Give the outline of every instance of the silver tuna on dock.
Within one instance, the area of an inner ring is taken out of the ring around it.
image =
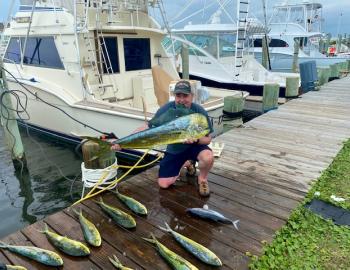
[[[186,209],[186,212],[190,213],[190,214],[201,218],[206,219],[212,220],[217,222],[221,222],[225,224],[232,224],[238,231],[238,226],[239,220],[236,220],[234,221],[226,217],[222,214],[216,211],[209,209],[207,205],[204,205],[203,208],[190,208]]]
[[[222,266],[222,262],[221,261],[217,256],[217,255],[207,248],[200,244],[171,229],[169,225],[165,222],[166,228],[161,227],[159,226],[160,229],[170,233],[176,240],[178,242],[188,251],[200,260],[210,265],[217,266]]]
[[[31,246],[21,246],[9,245],[3,242],[0,242],[0,248],[6,249],[10,251],[26,257],[34,260],[43,264],[50,266],[61,266],[63,265],[63,261],[61,257],[56,253],[52,251],[47,250]]]

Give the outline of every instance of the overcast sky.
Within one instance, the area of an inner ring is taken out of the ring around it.
[[[323,29],[325,33],[331,33],[335,37],[338,33],[343,34],[350,34],[350,0],[317,0],[319,1],[308,0],[311,2],[321,3],[323,6],[323,16],[324,20]],[[188,3],[193,2],[193,4],[189,7],[190,11],[186,14],[202,9],[204,5],[209,5],[213,0],[163,0],[167,15],[169,19],[174,18]],[[263,19],[262,14],[263,7],[262,4],[263,0],[252,0],[250,9],[251,15],[255,16],[260,19]],[[0,0],[0,21],[6,20],[8,10],[11,0]],[[288,3],[295,2],[295,0],[267,0],[267,13],[270,14],[272,7],[275,3],[288,2]],[[236,1],[232,1],[232,4],[228,6],[228,13],[235,14],[231,17],[235,16]],[[207,14],[209,16],[210,11],[208,8],[207,12],[202,12],[197,15],[204,18]],[[185,14],[180,19],[187,15]],[[304,0],[300,0],[301,3]],[[220,2],[225,2],[224,0]]]

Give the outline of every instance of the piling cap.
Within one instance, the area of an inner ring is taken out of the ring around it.
[[[180,80],[180,81],[176,83],[174,90],[174,94],[180,93],[185,94],[191,94],[191,85],[189,81],[184,80]]]

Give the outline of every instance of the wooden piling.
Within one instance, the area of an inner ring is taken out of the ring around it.
[[[0,112],[1,122],[4,128],[5,139],[11,153],[13,162],[15,169],[20,169],[22,170],[27,167],[26,164],[27,164],[23,145],[19,131],[17,123],[15,111],[13,108],[9,92],[5,92],[8,88],[6,80],[6,75],[4,69],[2,69],[3,65],[2,61],[0,59],[0,65],[1,69],[0,76],[0,93],[1,97]]]
[[[264,85],[263,93],[263,97],[262,112],[266,112],[278,108],[278,105],[279,89],[280,91],[279,86],[278,84],[269,83]]]
[[[224,103],[223,112],[226,120],[230,121],[229,124],[236,127],[241,125],[243,124],[243,120],[242,119],[245,100],[242,96],[226,96],[228,97],[224,97]]]
[[[83,143],[82,148],[83,158],[85,166],[85,168],[90,169],[102,169],[107,167],[113,164],[115,160],[115,153],[112,151],[107,152],[102,155],[99,155],[99,152],[100,148],[98,144],[92,141],[88,141]]]
[[[181,54],[182,62],[182,78],[185,79],[189,79],[189,52],[188,45],[184,44],[182,44]]]
[[[297,72],[298,70],[298,63],[299,47],[299,42],[296,40],[294,43],[294,51],[293,55],[292,70],[293,72]]]
[[[268,60],[268,42],[266,37],[265,35],[262,39],[262,65],[267,69],[269,69]]]
[[[286,98],[293,98],[298,97],[299,91],[299,77],[287,77],[286,80],[286,92],[285,94]]]

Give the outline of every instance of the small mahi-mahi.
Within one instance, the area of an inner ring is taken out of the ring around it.
[[[152,239],[146,238],[142,238],[145,240],[149,242],[154,244],[157,250],[160,254],[169,264],[174,270],[199,270],[198,268],[182,257],[169,249],[158,241],[152,233],[151,235]]]
[[[222,266],[222,262],[221,261],[218,257],[217,255],[207,248],[200,244],[171,229],[169,225],[165,222],[166,228],[159,226],[159,228],[165,231],[170,233],[186,250],[205,263],[215,266]]]
[[[113,255],[113,258],[111,258],[109,257],[110,262],[117,268],[115,269],[124,270],[134,270],[131,268],[123,266],[119,259],[118,259],[116,255]]]
[[[6,249],[10,251],[26,257],[36,261],[43,264],[50,266],[61,266],[63,265],[63,261],[61,257],[56,253],[52,251],[47,250],[31,246],[21,246],[9,245],[3,242],[0,242],[0,248]]]
[[[141,215],[147,215],[147,208],[142,204],[136,200],[128,196],[121,194],[117,189],[115,193],[115,194],[125,205],[135,213]]]
[[[79,216],[79,220],[83,233],[85,240],[91,245],[97,247],[101,246],[101,242],[102,242],[100,234],[95,225],[91,222],[85,217],[84,217],[81,208],[79,212],[74,209],[72,210]]]
[[[99,204],[102,209],[119,225],[123,227],[128,229],[135,228],[136,226],[136,222],[134,218],[132,216],[125,212],[115,207],[109,205],[103,202],[102,198],[100,198],[100,201],[94,201],[98,204]]]
[[[52,244],[63,252],[69,255],[74,256],[87,256],[91,253],[88,247],[79,241],[73,240],[65,236],[62,236],[53,232],[49,231],[48,227],[46,223],[44,231],[40,231],[46,235],[48,239]]]
[[[14,265],[6,265],[0,262],[0,270],[27,270],[27,268],[23,267],[24,266]]]

